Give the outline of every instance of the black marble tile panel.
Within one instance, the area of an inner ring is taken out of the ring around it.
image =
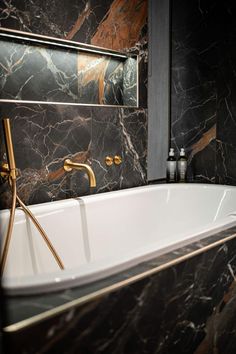
[[[105,88],[104,89],[104,104],[123,105],[127,105],[127,104],[124,100],[125,91],[124,86],[124,63],[120,61],[121,62],[114,60],[110,60],[109,64],[108,64],[104,79],[105,83],[104,84]],[[136,106],[137,104],[137,97],[136,100],[130,104],[128,105],[132,106]]]
[[[147,183],[147,129],[148,117],[146,109],[137,109],[139,110],[125,109],[126,108],[120,110],[119,122],[121,129],[122,133],[123,157],[122,172],[121,183],[121,187],[124,188],[132,187],[132,184],[135,183],[135,185],[143,185]]]
[[[123,87],[124,93],[123,91],[124,101],[124,105],[129,106],[137,106],[137,74],[138,76],[137,69],[137,63],[136,59],[132,58],[128,58],[125,62],[124,64],[123,77]]]
[[[91,141],[91,114],[89,108],[77,106],[24,104],[1,104],[1,118],[7,117],[11,118],[11,123],[16,162],[17,167],[19,170],[19,176],[17,180],[17,186],[19,194],[26,204],[33,204],[72,197],[88,193],[88,182],[87,177],[84,172],[67,174],[63,171],[63,163],[66,158],[72,158],[78,162],[89,162]],[[11,198],[10,192],[6,182],[0,184],[1,208],[9,207]],[[1,160],[4,160],[4,151],[5,147],[2,139],[1,152],[2,150]]]
[[[110,4],[113,1],[104,1],[104,6],[98,6],[98,9],[92,15],[91,1],[84,0],[80,1],[74,1],[62,0],[59,4],[57,0],[47,0],[42,2],[41,0],[33,0],[30,2],[22,0],[13,0],[9,1],[5,1],[1,2],[0,11],[0,23],[1,27],[9,28],[29,32],[62,38],[67,37],[72,30],[80,15],[83,22],[91,16],[93,20],[89,22],[90,31],[93,32],[96,27],[96,21],[93,21],[96,17],[96,12],[100,12],[99,20],[105,15],[105,11],[107,10],[106,3]],[[83,33],[84,36],[76,40],[86,39],[86,28],[84,28]],[[92,1],[94,7],[94,1]]]
[[[117,59],[112,57],[63,48],[57,48],[53,46],[34,45],[29,42],[22,41],[12,42],[6,39],[1,41],[2,50],[0,54],[0,77],[1,99],[8,99],[30,101],[39,101],[92,104],[113,105],[121,105],[137,106],[137,60],[128,58],[125,62],[122,58]]]
[[[71,40],[120,51],[134,52],[139,55],[139,94],[140,92],[139,102],[141,107],[147,107],[147,0],[134,0],[131,5],[124,0],[103,0],[99,2],[95,0],[85,0],[81,1],[73,0],[69,3],[64,0],[61,2],[59,8],[56,0],[50,1],[46,1],[42,4],[40,0],[33,0],[29,3],[26,1],[13,0],[9,1],[4,1],[0,6],[0,26],[2,27]],[[116,97],[120,92],[115,84]],[[105,101],[110,102],[110,93]],[[112,81],[114,86],[114,77]]]
[[[147,183],[146,175],[147,111],[133,108],[126,109],[110,107],[90,107],[79,105],[42,104],[15,104],[3,103],[1,107],[1,118],[10,117],[13,135],[13,140],[15,151],[16,162],[19,172],[17,183],[19,194],[27,205],[79,196],[90,193],[87,175],[82,171],[74,171],[67,175],[63,169],[63,162],[67,157],[79,162],[91,164],[97,178],[97,188],[92,192],[101,192],[142,185]],[[2,181],[0,185],[1,208],[5,208],[10,206],[11,195],[6,182]],[[106,166],[105,159],[107,155],[112,156],[119,155],[124,159],[121,165]],[[1,139],[1,159],[3,162],[5,148],[3,139]]]
[[[236,185],[236,146],[228,144],[226,144],[218,140],[217,141],[217,145],[216,166],[216,175],[217,183],[229,185]]]
[[[216,179],[216,140],[214,139],[202,150],[198,151],[196,154],[192,154],[188,155],[189,157],[187,172],[187,177],[188,181],[193,181],[201,183],[213,183],[217,182]]]
[[[172,118],[172,142],[177,149],[184,144],[190,154],[189,167],[193,178],[211,182],[235,184],[234,173],[234,150],[236,138],[236,130],[235,117],[236,113],[235,102],[236,93],[235,76],[236,51],[234,46],[236,35],[236,28],[235,21],[236,9],[233,1],[218,2],[214,0],[208,0],[204,2],[194,1],[190,2],[185,0],[172,2],[172,66],[171,70],[172,74],[171,104]],[[198,98],[200,104],[196,110],[191,109]],[[197,114],[191,117],[192,126],[189,122],[189,112]],[[186,109],[189,101],[190,111]],[[193,174],[197,164],[196,176]],[[227,154],[227,163],[223,162]],[[203,110],[197,110],[202,106]],[[195,91],[195,95],[190,94]],[[218,142],[214,143],[215,138]]]
[[[0,58],[0,77],[1,99],[10,99],[34,101],[47,101],[52,102],[56,101],[63,102],[78,102],[78,93],[77,84],[78,80],[77,73],[77,52],[49,47],[33,45],[25,42],[11,42],[3,40],[0,43],[1,47]]]
[[[105,163],[105,159],[107,155],[113,158],[115,155],[119,155],[123,157],[122,134],[119,124],[119,119],[120,109],[107,108],[101,111],[93,108],[92,131],[92,153],[94,170],[95,174],[100,182],[97,188],[97,192],[101,192],[120,189],[121,166],[112,165],[108,167]]]

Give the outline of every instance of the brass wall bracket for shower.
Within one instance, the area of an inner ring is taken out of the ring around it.
[[[9,177],[10,172],[9,169],[9,165],[6,163],[2,163],[0,172],[0,176],[5,179],[8,179]]]
[[[55,260],[60,268],[64,270],[64,266],[59,256],[50,241],[44,230],[26,205],[22,201],[17,194],[16,182],[17,172],[14,155],[14,153],[11,133],[10,120],[7,118],[3,120],[3,127],[6,145],[6,151],[7,155],[8,163],[3,163],[1,167],[1,171],[0,173],[1,177],[8,179],[9,185],[11,189],[12,193],[12,206],[10,211],[10,215],[7,232],[0,261],[0,275],[2,275],[4,271],[7,258],[9,252],[9,248],[13,229],[14,223],[16,204],[17,200],[20,205],[22,209],[28,216],[32,221],[40,233],[47,245]]]

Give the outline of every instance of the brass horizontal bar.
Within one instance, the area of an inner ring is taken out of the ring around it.
[[[142,109],[144,108],[145,110],[145,107],[138,107],[138,105],[134,106],[122,105],[113,105],[97,104],[81,103],[67,102],[43,101],[25,100],[5,99],[0,99],[0,102],[5,103],[16,103],[33,104],[52,105],[61,105],[78,106],[82,106],[101,107],[107,107],[109,108],[114,107],[119,108]]]

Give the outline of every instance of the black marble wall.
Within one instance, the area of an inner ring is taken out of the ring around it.
[[[89,52],[63,47],[57,47],[56,43],[50,45],[28,41],[19,38],[14,40],[7,37],[0,41],[1,50],[0,53],[0,77],[1,99],[12,99],[32,101],[40,101],[93,104],[138,106],[137,95],[137,57],[127,59]]]
[[[234,354],[236,350],[236,329],[235,325],[236,307],[236,284],[235,280],[236,262],[235,250],[236,244],[235,238],[222,244],[143,279],[114,292],[82,305],[77,308],[72,308],[64,313],[51,318],[15,333],[6,333],[7,354],[16,353],[16,347],[19,354],[47,353],[64,354],[80,353],[87,354],[101,353],[114,354],[132,353],[139,354]]]
[[[76,0],[66,1],[68,0],[46,0],[42,2],[41,0],[33,0],[29,2],[26,0],[8,0],[0,2],[0,27],[7,28],[60,38],[76,41],[116,50],[121,50],[126,52],[139,54],[139,101],[140,107],[147,107],[147,10],[148,0],[134,0],[130,1],[122,0],[84,0],[80,1]]]
[[[76,161],[92,164],[97,180],[97,187],[93,193],[141,185],[146,184],[147,124],[147,0],[135,0],[131,3],[124,0],[82,1],[46,1],[42,2],[37,0],[27,1],[12,0],[0,2],[0,27],[24,31],[92,44],[97,46],[139,54],[139,104],[141,108],[93,107],[66,104],[66,101],[75,102],[78,96],[83,103],[93,91],[92,103],[123,103],[127,105],[133,105],[132,87],[136,77],[136,64],[130,59],[122,63],[105,59],[93,73],[97,77],[96,88],[91,91],[90,73],[85,74],[84,67],[97,59],[88,55],[76,63],[72,52],[64,51],[63,58],[57,53],[57,49],[37,48],[27,45],[19,45],[21,52],[16,47],[17,43],[12,44],[12,49],[3,42],[1,47],[4,51],[1,68],[2,98],[22,100],[40,100],[45,102],[41,104],[0,102],[1,118],[9,117],[11,121],[17,167],[19,168],[18,191],[25,203],[32,204],[82,195],[90,192],[86,175],[82,172],[74,172],[66,175],[62,169],[64,158],[69,157]],[[0,192],[1,208],[9,207],[11,197],[7,184],[1,181]],[[104,162],[106,155],[114,156],[116,154],[122,155],[123,163],[119,166],[107,167]],[[29,60],[39,64],[37,72],[30,72]],[[5,160],[3,140],[1,133],[0,161]],[[55,60],[58,68],[67,69],[64,77],[60,72],[53,70]],[[32,86],[28,87],[29,77],[38,75]],[[65,104],[49,104],[45,103],[52,100],[64,102]],[[122,79],[123,92],[121,95],[119,83]],[[82,81],[78,87],[77,77]],[[123,73],[119,76],[121,64]],[[28,52],[35,53],[30,57]]]
[[[222,2],[214,0],[199,1],[195,0],[178,0],[172,2],[172,57],[171,112],[171,144],[179,151],[182,146],[186,148],[189,158],[189,178],[197,181],[212,182],[236,185],[236,180],[236,79],[236,50],[235,46],[236,30],[236,9],[234,1],[228,0]]]
[[[146,153],[147,131],[147,113],[145,109],[140,109],[105,107],[97,107],[39,104],[16,104],[2,103],[0,111],[2,117],[10,116],[15,152],[15,158],[19,173],[17,181],[18,191],[24,201],[28,204],[32,204],[78,196],[90,193],[107,191],[141,185],[146,183]],[[93,167],[97,181],[97,187],[94,191],[89,191],[88,176],[82,171],[74,171],[70,173],[66,173],[63,168],[63,161],[69,157],[75,162],[88,163]],[[2,207],[10,206],[11,196],[6,182],[0,185],[0,198]],[[118,166],[106,166],[104,158],[108,155],[113,156],[119,154],[124,162]],[[1,156],[4,156],[4,144],[2,150]]]

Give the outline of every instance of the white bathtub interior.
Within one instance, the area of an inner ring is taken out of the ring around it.
[[[163,253],[207,236],[217,231],[236,224],[236,187],[199,184],[167,184],[163,185],[153,185],[106,193],[31,206],[31,210],[44,228],[65,266],[64,272],[60,270],[38,231],[21,210],[17,210],[13,232],[6,266],[3,277],[3,286],[12,294],[34,293],[55,290],[86,283],[120,271]],[[0,212],[0,228],[2,239],[6,233],[9,215],[9,211],[5,210]]]

